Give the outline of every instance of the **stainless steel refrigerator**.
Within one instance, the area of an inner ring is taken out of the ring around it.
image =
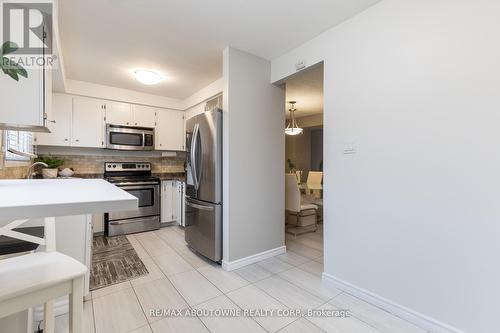
[[[187,156],[186,171],[187,175],[185,205],[185,239],[189,246],[204,256],[214,261],[220,261],[222,257],[222,110],[216,108],[186,120],[186,138]]]

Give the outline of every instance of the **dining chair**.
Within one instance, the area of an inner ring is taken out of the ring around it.
[[[0,234],[9,237],[44,246],[45,252],[30,253],[0,260],[0,318],[22,311],[40,304],[44,304],[44,333],[54,333],[54,299],[69,294],[69,333],[82,333],[84,275],[88,268],[78,261],[66,255],[56,252],[55,217],[46,217],[44,221],[44,234],[43,238],[12,230],[29,221],[28,219],[14,221],[0,228]]]
[[[297,170],[296,172],[295,170],[296,180],[297,178],[297,183],[299,183],[300,184],[302,180],[302,176],[303,172],[302,170]]]
[[[316,213],[318,208],[316,205],[302,202],[302,198],[299,187],[297,183],[295,174],[285,174],[285,201],[286,219],[289,225],[293,225],[293,232],[291,228],[286,229],[287,232],[296,235],[306,232],[316,231],[317,227]],[[315,229],[308,228],[301,231],[297,232],[299,228],[311,227],[312,225]]]
[[[306,183],[308,191],[312,191],[312,192],[318,199],[321,195],[322,185],[323,172],[317,171],[309,171]]]

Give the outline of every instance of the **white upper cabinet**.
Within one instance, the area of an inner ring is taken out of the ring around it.
[[[47,108],[50,108],[50,91],[49,89],[52,85],[51,69],[44,67],[42,68],[26,68],[27,78],[18,75],[18,81],[0,71],[0,85],[1,89],[0,108],[0,129],[6,128],[35,131],[40,132],[46,131],[46,126]],[[34,57],[42,55],[40,54],[30,55]]]
[[[104,104],[101,100],[82,97],[74,97],[73,102],[72,141],[71,145],[79,147],[93,147],[100,148],[104,147]]]
[[[155,146],[156,150],[164,150],[181,151],[185,150],[185,133],[184,112],[180,111],[166,110],[157,110],[157,124],[155,132],[155,140],[156,138]]]
[[[48,112],[47,126],[51,133],[38,133],[36,136],[36,141],[38,145],[68,146],[70,145],[71,141],[72,115],[72,104],[73,100],[72,96],[63,94],[52,94],[52,102],[51,113]]]
[[[132,125],[132,110],[131,105],[127,103],[115,102],[105,102],[104,104],[106,116],[106,123],[110,124],[128,126]]]
[[[157,112],[157,108],[139,105],[132,105],[133,122],[132,124],[133,126],[146,127],[154,128],[156,123],[155,113]]]
[[[155,128],[155,150],[180,151],[185,151],[185,129],[184,112],[179,111],[118,102],[111,102],[99,99],[61,94],[52,94],[53,104],[47,123],[51,133],[41,133],[36,136],[37,145],[84,147],[105,148],[105,123],[117,125]]]
[[[128,126],[148,127],[155,128],[155,116],[156,108],[117,102],[104,102],[104,106],[106,115],[106,123],[110,124]]]

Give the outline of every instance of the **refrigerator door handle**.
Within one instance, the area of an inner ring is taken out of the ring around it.
[[[207,211],[213,211],[214,209],[213,207],[209,206],[205,206],[193,203],[186,200],[186,205],[187,205],[194,208]]]
[[[203,153],[202,149],[203,149],[202,139],[201,135],[200,126],[198,126],[198,131],[197,129],[196,138],[198,142],[198,138],[199,139],[199,143],[197,142],[195,148],[196,152],[195,153],[195,158],[200,158],[196,160],[195,168],[197,183],[197,189],[198,189],[202,180],[202,175],[203,157]]]
[[[190,163],[191,168],[191,172],[193,179],[195,190],[198,190],[199,186],[198,176],[197,173],[196,158],[197,138],[198,133],[199,129],[199,123],[195,124],[191,140],[191,153],[190,151],[191,157],[191,165]]]

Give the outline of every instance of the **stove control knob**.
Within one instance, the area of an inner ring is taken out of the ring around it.
[[[116,168],[116,164],[115,164],[111,167]]]

